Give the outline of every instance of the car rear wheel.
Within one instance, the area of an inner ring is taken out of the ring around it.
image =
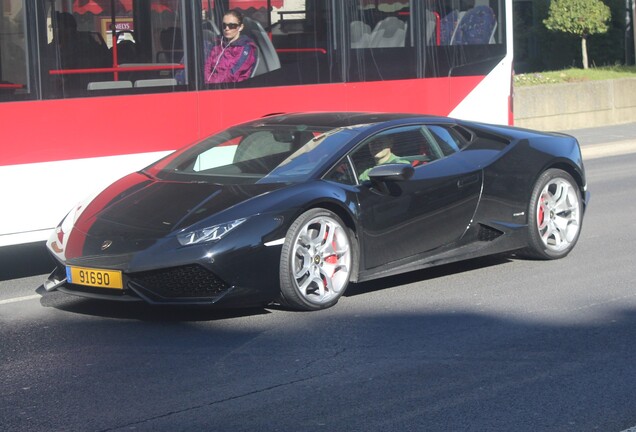
[[[352,250],[349,230],[337,215],[325,209],[318,208],[309,210],[296,219],[287,232],[281,255],[280,272],[280,282],[281,286],[280,301],[284,306],[300,310],[318,310],[333,306],[343,294],[348,284],[351,272]]]
[[[557,259],[566,256],[574,247],[579,237],[582,219],[582,203],[581,194],[575,180],[567,173],[558,169],[551,169],[544,172],[539,178],[532,192],[529,208],[529,246],[526,252],[533,257],[543,259]]]

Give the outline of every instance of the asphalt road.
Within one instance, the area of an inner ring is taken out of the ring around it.
[[[311,313],[295,313],[276,309],[217,312],[208,310],[161,308],[93,301],[54,293],[40,295],[47,263],[39,248],[26,247],[0,252],[0,364],[0,430],[13,431],[578,431],[623,431],[636,425],[636,343],[636,283],[634,215],[636,211],[636,153],[611,150],[636,137],[636,125],[627,125],[625,132],[575,131],[590,156],[586,163],[592,199],[577,248],[564,260],[544,262],[502,256],[479,259],[351,286],[343,299],[333,309]]]

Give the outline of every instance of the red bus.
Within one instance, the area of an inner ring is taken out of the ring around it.
[[[0,246],[45,240],[71,207],[112,181],[170,152],[231,124],[276,113],[323,110],[417,112],[504,124],[511,124],[512,36],[512,0],[3,0],[0,27],[0,167]],[[203,68],[206,52],[220,34],[218,28],[225,10],[237,8],[246,16],[244,32],[258,45],[258,64],[251,79],[229,84],[205,84]]]

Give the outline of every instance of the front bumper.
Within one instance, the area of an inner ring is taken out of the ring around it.
[[[206,268],[197,264],[167,268],[135,273],[123,273],[124,289],[114,289],[100,288],[69,283],[66,277],[66,266],[59,264],[43,285],[47,292],[58,290],[65,293],[94,299],[120,301],[143,301],[150,304],[210,305],[218,302],[233,291],[234,287],[226,283]]]

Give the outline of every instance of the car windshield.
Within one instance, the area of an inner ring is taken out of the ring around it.
[[[327,168],[325,164],[357,133],[355,127],[332,129],[307,126],[255,125],[257,126],[238,126],[212,136],[193,146],[174,153],[144,171],[159,178],[186,181],[199,181],[226,184],[297,182],[304,181]]]

